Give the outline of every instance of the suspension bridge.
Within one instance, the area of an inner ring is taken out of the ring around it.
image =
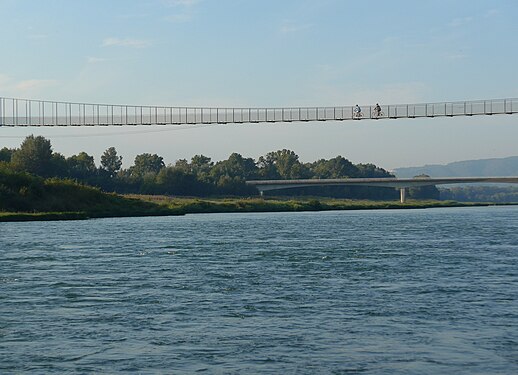
[[[381,103],[381,111],[375,110],[375,105],[362,105],[359,113],[355,111],[355,106],[264,108],[227,108],[130,105],[101,104],[66,102],[0,97],[0,127],[63,126],[127,126],[160,125],[232,124],[253,123],[275,123],[360,120],[370,120],[470,116],[509,114],[518,113],[518,99],[497,99],[415,104],[397,104],[389,105]]]

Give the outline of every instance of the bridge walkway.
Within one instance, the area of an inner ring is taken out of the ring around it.
[[[403,119],[489,115],[512,114],[518,113],[518,99],[498,99],[416,104],[381,104],[382,109],[381,113],[376,112],[373,105],[361,106],[362,112],[358,115],[353,106],[314,107],[260,108],[231,108],[185,107],[129,105],[97,104],[38,100],[0,97],[0,126],[18,127],[29,126],[132,126],[155,125],[176,125],[266,123],[274,123],[361,120]]]

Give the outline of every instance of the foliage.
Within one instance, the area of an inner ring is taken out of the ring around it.
[[[105,151],[101,157],[101,168],[107,172],[110,177],[114,177],[117,172],[121,169],[122,163],[122,156],[118,156],[115,147],[110,147]]]
[[[408,201],[404,204],[397,201],[387,202],[360,200],[332,199],[327,198],[285,199],[277,197],[264,199],[260,198],[222,198],[214,199],[169,197],[167,196],[132,196],[132,197],[151,202],[159,203],[186,213],[211,213],[234,212],[274,212],[307,211],[349,210],[372,209],[399,209],[441,207],[453,207],[483,205],[474,203],[460,203],[452,201]]]
[[[163,160],[164,159],[156,154],[143,153],[145,154],[136,155],[133,166],[129,168],[129,174],[133,177],[142,178],[148,174],[153,174],[155,175],[159,173],[161,169],[165,167]]]
[[[416,187],[412,187],[408,189],[408,197],[411,199],[440,199],[440,193],[435,185],[427,185],[429,186]],[[413,177],[415,179],[430,179],[430,176],[425,174],[421,174]]]
[[[354,164],[342,156],[303,164],[295,152],[287,149],[270,152],[256,160],[245,157],[238,153],[233,153],[226,159],[214,163],[211,158],[204,155],[194,155],[191,160],[181,159],[171,165],[165,166],[163,158],[157,154],[145,153],[136,156],[133,165],[126,169],[122,169],[122,157],[118,155],[115,147],[110,147],[101,155],[99,168],[96,167],[93,157],[84,152],[66,158],[61,154],[53,152],[49,141],[42,137],[29,136],[22,144],[20,149],[11,150],[3,148],[0,152],[0,163],[13,170],[26,172],[43,177],[58,177],[67,178],[111,192],[141,194],[162,194],[186,196],[253,196],[259,194],[255,188],[246,184],[246,180],[263,179],[300,179],[323,178],[393,177],[389,172],[372,164]],[[395,189],[371,187],[324,186],[320,187],[296,188],[283,190],[281,194],[293,196],[322,196],[342,198],[385,200],[396,200],[399,194]],[[424,191],[419,193],[411,191],[409,196],[422,199],[436,197],[436,191]],[[272,195],[273,191],[265,194]]]
[[[194,198],[174,198],[167,196],[125,196],[103,193],[99,189],[82,185],[74,181],[55,178],[46,179],[26,173],[16,172],[0,164],[0,221],[51,220],[67,220],[97,217],[145,216],[168,215],[179,215],[187,213],[216,212],[254,212],[299,211],[352,210],[362,209],[417,208],[480,205],[471,203],[459,203],[451,201],[409,201],[405,203],[389,201],[340,200],[325,198],[287,199],[237,198],[210,199]]]
[[[95,167],[94,157],[89,155],[83,151],[78,154],[70,157],[66,159],[68,168],[69,176],[76,179],[83,180],[87,179],[96,174],[97,170],[96,165]]]
[[[6,147],[2,147],[4,148],[0,149],[0,162],[11,162],[12,154],[13,154],[15,150],[14,149],[10,149]]]
[[[254,160],[250,158],[243,158],[239,153],[233,153],[227,160],[221,161],[215,164],[210,173],[211,178],[214,182],[219,192],[223,194],[234,194],[241,195],[254,194],[255,189],[251,189],[245,182],[247,180],[256,178],[257,174],[257,167]]]
[[[310,178],[310,173],[306,166],[299,162],[299,157],[293,151],[285,149],[267,153],[266,156],[259,158],[259,164],[264,167],[264,172],[260,175],[269,179],[274,179],[278,178],[283,179],[299,179]]]
[[[322,159],[308,165],[312,173],[315,178],[326,179],[334,179],[348,177],[353,177],[359,174],[358,168],[354,166],[354,164],[349,161],[341,156],[336,157],[328,160]]]
[[[450,199],[465,202],[496,202],[505,203],[518,202],[518,187],[500,186],[464,186],[462,187],[442,188],[440,191],[441,199]]]
[[[0,211],[41,213],[42,212],[71,213],[83,217],[133,216],[150,215],[158,215],[179,213],[165,207],[133,199],[129,199],[115,194],[106,194],[95,188],[81,185],[71,180],[65,180],[54,178],[48,179],[14,171],[4,168],[0,168]]]
[[[23,141],[19,149],[18,149],[12,153],[10,165],[16,170],[29,172],[41,176],[51,176],[52,152],[51,142],[43,137],[30,135]]]

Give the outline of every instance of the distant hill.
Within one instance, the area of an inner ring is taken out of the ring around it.
[[[502,176],[518,176],[518,156],[512,156],[514,157],[473,160],[455,162],[444,165],[427,165],[419,167],[410,167],[398,168],[393,171],[398,178],[410,178],[422,174],[426,174],[432,177],[479,177]]]

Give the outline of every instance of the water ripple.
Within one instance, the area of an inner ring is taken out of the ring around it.
[[[67,222],[2,223],[0,262],[0,373],[207,373],[388,374],[509,374],[518,372],[518,219],[518,207],[487,207],[483,208],[337,212],[189,215],[182,217],[107,219]]]

